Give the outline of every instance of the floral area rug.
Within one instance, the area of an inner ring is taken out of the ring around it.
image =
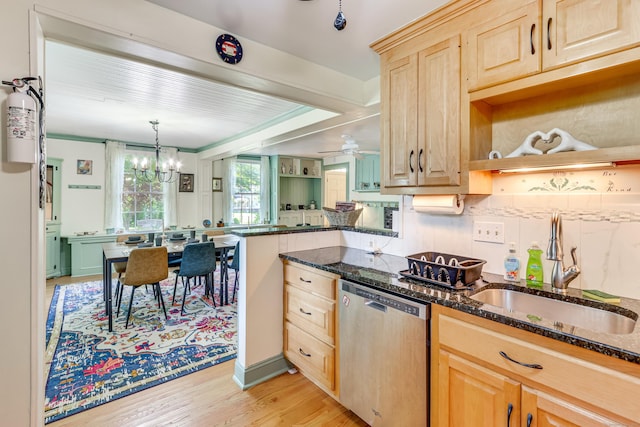
[[[171,306],[174,279],[172,275],[161,284],[168,317],[166,321],[150,286],[147,292],[143,286],[136,290],[129,328],[124,329],[131,287],[125,287],[119,318],[114,315],[113,332],[108,332],[108,319],[105,313],[101,281],[56,286],[49,311],[46,328],[45,378],[47,378],[45,394],[45,424],[73,414],[234,358],[237,351],[237,313],[235,304],[214,308],[211,298],[203,296],[204,284],[192,287],[185,303],[185,315],[179,313],[183,287],[179,281],[175,305]],[[234,277],[231,270],[229,279],[231,300]],[[215,287],[218,292],[218,277],[216,272]],[[220,302],[216,291],[216,305]]]

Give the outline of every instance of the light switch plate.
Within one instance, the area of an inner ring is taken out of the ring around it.
[[[501,243],[505,243],[504,234],[504,223],[495,222],[491,222],[475,221],[473,227],[473,240],[480,242]]]

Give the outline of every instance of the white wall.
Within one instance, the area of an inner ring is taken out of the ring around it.
[[[104,232],[105,182],[105,145],[101,143],[83,142],[58,139],[48,139],[48,157],[63,159],[62,166],[61,195],[61,235],[72,235],[76,232],[85,231],[93,231]],[[180,152],[177,159],[182,163],[181,172],[195,174],[194,187],[194,192],[177,192],[178,225],[183,226],[203,224],[198,211],[200,188],[203,184],[198,178],[199,174],[197,154]],[[89,175],[78,175],[76,169],[76,163],[80,160],[93,160],[93,173]],[[101,189],[79,189],[69,188],[69,185],[98,185]]]
[[[391,238],[344,231],[342,244],[369,250],[369,241],[386,252],[402,256],[428,251],[435,251],[479,258],[487,260],[484,271],[503,275],[503,261],[508,249],[508,242],[515,242],[522,262],[521,279],[525,274],[525,267],[528,255],[526,251],[533,240],[538,241],[545,253],[549,237],[551,216],[554,210],[560,210],[563,222],[565,265],[571,265],[570,248],[577,245],[578,264],[583,272],[569,285],[576,288],[599,289],[623,296],[640,299],[637,264],[640,260],[640,166],[626,166],[606,171],[602,171],[494,176],[493,195],[487,197],[467,196],[464,212],[460,217],[417,213],[411,209],[411,196],[404,197],[403,238]],[[486,243],[472,241],[473,221],[504,222],[505,244]],[[543,259],[545,282],[549,282],[553,262]]]

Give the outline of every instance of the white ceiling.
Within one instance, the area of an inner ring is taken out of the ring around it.
[[[49,40],[46,46],[45,82],[47,101],[47,130],[49,134],[106,139],[152,144],[155,137],[149,121],[159,119],[159,137],[161,144],[197,150],[258,132],[311,110],[305,105],[222,84],[156,66]],[[332,24],[338,12],[338,0],[249,0],[230,2],[218,0],[148,0],[153,3],[210,24],[243,40],[250,40],[304,59],[365,82],[379,75],[378,55],[369,48],[370,43],[443,4],[447,0],[405,0],[401,2],[361,0],[343,0],[342,9],[348,22],[344,31],[337,31]],[[287,133],[269,140],[277,140],[278,144],[252,149],[252,153],[321,156],[317,151],[338,150],[343,142],[339,135],[350,134],[364,150],[375,150],[379,145],[379,120],[376,106],[365,110],[364,119],[353,120],[337,117],[297,133],[288,128]]]

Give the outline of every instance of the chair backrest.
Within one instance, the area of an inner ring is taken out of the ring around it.
[[[223,235],[225,234],[224,230],[206,230],[202,233],[208,236],[212,236]]]
[[[199,243],[189,244],[184,247],[180,269],[178,273],[179,276],[192,277],[205,275],[216,270],[216,263],[215,242],[205,242],[203,243]]]
[[[234,251],[234,253],[232,261],[230,265],[230,268],[234,270],[239,270],[240,262],[239,260],[240,256],[239,248],[240,242],[237,242]]]
[[[125,276],[121,283],[127,285],[131,285],[135,286],[160,282],[168,277],[168,254],[166,246],[159,246],[161,247],[141,248],[132,249],[129,256],[125,272]]]

